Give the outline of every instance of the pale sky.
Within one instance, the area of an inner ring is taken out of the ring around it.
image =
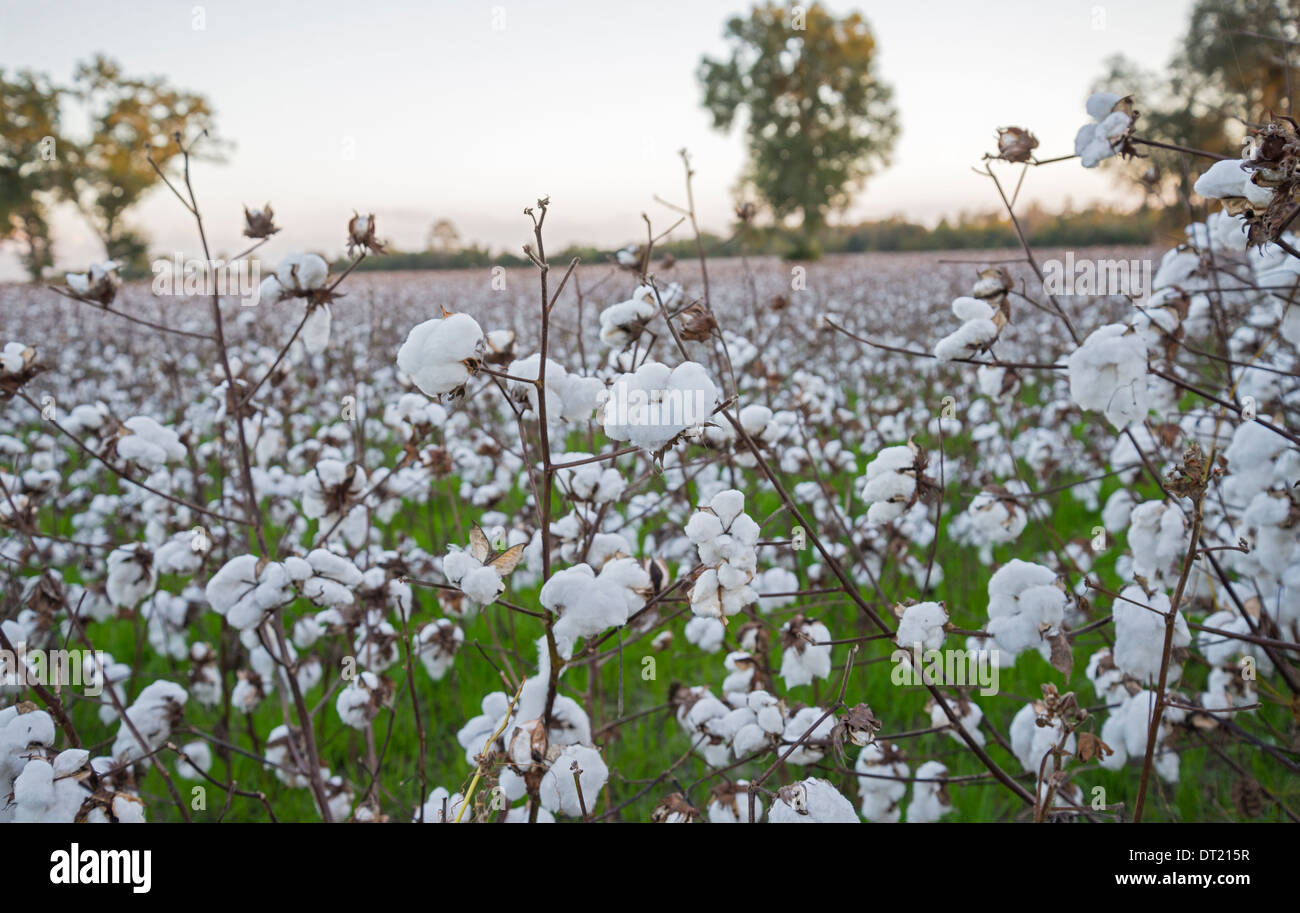
[[[402,249],[418,249],[432,220],[450,217],[464,238],[517,252],[529,232],[521,209],[545,193],[552,199],[548,239],[554,249],[573,240],[611,246],[643,235],[642,211],[664,228],[674,218],[652,195],[682,200],[682,173],[676,150],[686,145],[694,156],[698,213],[705,229],[726,230],[743,157],[743,134],[717,134],[702,109],[694,71],[701,54],[722,55],[725,19],[749,7],[743,0],[480,0],[256,2],[252,0],[0,1],[0,66],[43,70],[66,82],[76,62],[102,50],[117,59],[128,74],[158,74],[210,97],[221,133],[237,145],[226,164],[198,166],[194,177],[215,248],[234,253],[242,225],[241,204],[272,202],[283,230],[266,250],[269,257],[300,248],[339,252],[352,209],[376,212],[380,235]],[[900,215],[932,225],[941,215],[994,207],[998,201],[989,181],[971,173],[1001,125],[1023,125],[1039,136],[1041,157],[1070,153],[1088,88],[1109,55],[1122,52],[1155,69],[1166,63],[1185,24],[1191,0],[1109,3],[1092,0],[919,1],[827,3],[837,13],[859,7],[872,23],[879,45],[878,73],[895,88],[902,128],[892,167],[873,178],[850,212],[852,218]],[[1055,207],[1117,197],[1112,176],[1068,162],[1031,172],[1021,198]],[[189,216],[165,190],[153,193],[129,220],[148,231],[156,253],[196,252]],[[56,220],[60,265],[78,266],[101,253],[74,213]],[[16,259],[0,255],[0,278],[15,278]]]

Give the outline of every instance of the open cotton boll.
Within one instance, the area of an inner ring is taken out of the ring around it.
[[[912,787],[912,798],[908,806],[906,818],[907,823],[934,823],[951,811],[952,805],[946,790],[946,780],[949,770],[939,761],[928,761],[917,768],[915,780]]]
[[[130,726],[124,721],[120,727],[110,753],[117,761],[134,762],[144,758],[164,744],[170,736],[173,726],[180,720],[188,695],[181,686],[166,680],[158,680],[145,687],[125,713]]]
[[[603,382],[598,378],[571,373],[561,364],[549,358],[546,362],[546,376],[545,380],[547,421],[549,425],[567,422],[583,422],[592,418],[605,391]],[[518,380],[510,380],[507,389],[512,399],[525,404],[536,414],[540,412],[537,385]],[[511,362],[505,371],[513,377],[537,380],[540,370],[540,356],[535,353],[527,357]]]
[[[809,778],[780,788],[769,812],[769,822],[774,823],[861,823],[850,801],[841,794],[829,781],[819,778]]]
[[[1064,725],[1060,719],[1053,718],[1044,726],[1038,726],[1039,708],[1033,703],[1028,703],[1021,708],[1012,720],[1009,733],[1013,752],[1026,771],[1038,776],[1040,765],[1044,757],[1060,743],[1065,732]],[[1067,754],[1073,754],[1075,746],[1075,738],[1072,733],[1064,742],[1063,749]],[[1048,759],[1044,774],[1050,774],[1053,770],[1052,761]]]
[[[1146,579],[1148,586],[1174,585],[1180,575],[1182,561],[1186,554],[1188,545],[1186,518],[1177,504],[1157,501],[1148,501],[1137,505],[1130,513],[1128,543],[1133,558],[1132,573]]]
[[[644,605],[644,594],[649,592],[650,583],[649,576],[634,559],[624,558],[608,562],[597,576],[589,565],[579,564],[555,573],[543,586],[538,598],[544,608],[560,616],[553,629],[557,643],[565,654],[570,654],[577,639],[592,636],[625,624],[630,613]]]
[[[1134,119],[1127,111],[1114,109],[1123,99],[1113,93],[1093,93],[1085,103],[1085,108],[1094,121],[1081,127],[1075,136],[1074,149],[1085,168],[1092,168],[1116,153],[1115,144],[1132,126]]]
[[[463,795],[459,792],[452,794],[443,787],[437,787],[431,793],[421,809],[417,809],[412,821],[428,823],[456,823],[459,816],[460,823],[468,823],[472,817],[472,812],[467,808],[462,816]]]
[[[689,361],[672,368],[654,361],[646,361],[634,373],[626,373],[615,379],[603,404],[600,418],[607,436],[654,452],[662,449],[688,430],[709,422],[718,396],[717,389],[702,366]]]
[[[821,748],[808,743],[828,739],[834,727],[834,715],[826,715],[823,709],[815,706],[803,708],[789,718],[781,738],[792,746],[801,740],[807,732],[807,738],[785,758],[787,763],[799,765],[814,764],[821,760],[825,753]]]
[[[140,542],[114,549],[107,557],[107,577],[105,585],[106,594],[114,606],[133,608],[153,590],[157,582],[157,571],[152,554]]]
[[[1113,754],[1099,759],[1100,766],[1110,770],[1120,770],[1130,758],[1142,760],[1145,756],[1156,699],[1155,692],[1140,690],[1125,698],[1120,707],[1113,711],[1102,726],[1100,738],[1113,749]],[[1157,732],[1153,769],[1162,780],[1175,784],[1179,781],[1180,764],[1179,754],[1167,743],[1173,727],[1185,719],[1187,712],[1180,707],[1165,705]]]
[[[690,619],[685,626],[684,634],[688,642],[696,646],[706,653],[715,653],[721,646],[725,637],[726,629],[718,617],[709,617],[697,616]]]
[[[182,752],[190,760],[178,759],[176,763],[176,774],[183,779],[194,781],[202,781],[206,779],[200,771],[207,772],[211,769],[213,759],[211,750],[207,743],[200,741],[192,741],[182,746]]]
[[[985,743],[985,735],[978,729],[984,715],[982,709],[972,701],[948,695],[946,699],[949,706],[958,719],[955,725],[938,701],[932,703],[930,710],[931,726],[937,728],[950,727],[949,735],[956,741],[965,745],[965,740],[957,729],[965,730],[976,744],[982,747]]]
[[[934,354],[939,361],[949,361],[960,358],[970,358],[984,350],[996,340],[1000,331],[998,324],[994,319],[995,311],[984,301],[970,297],[959,297],[953,301],[952,309],[955,315],[964,322],[957,330],[942,339],[935,345]]]
[[[1147,413],[1147,350],[1138,335],[1122,324],[1109,324],[1093,332],[1067,359],[1071,398],[1081,409],[1103,412],[1116,430],[1122,430]]]
[[[893,521],[902,515],[915,496],[917,481],[917,468],[918,450],[910,443],[883,448],[867,466],[862,481],[861,496],[870,506],[867,516],[868,524],[879,525]]]
[[[804,619],[802,615],[798,615],[781,628],[783,649],[781,675],[787,687],[795,687],[812,683],[814,679],[825,679],[830,675],[832,647],[828,643],[832,638],[825,624]]]
[[[858,774],[858,788],[862,817],[870,823],[896,823],[900,818],[901,811],[899,803],[906,793],[907,785],[904,781],[909,775],[909,768],[898,756],[891,746],[875,742],[863,747],[853,767]]]
[[[948,616],[942,605],[936,602],[921,602],[908,607],[904,610],[896,635],[896,642],[902,649],[910,649],[919,644],[922,650],[940,649],[946,637],[944,627],[948,621]]]
[[[365,671],[356,675],[339,693],[336,703],[336,708],[341,721],[352,728],[364,729],[375,719],[381,708],[387,704],[391,691],[384,681],[373,672]]]
[[[276,562],[263,562],[253,555],[242,555],[230,560],[210,579],[205,589],[205,596],[211,607],[236,629],[244,630],[256,627],[270,611],[291,601],[295,595],[290,576],[284,565]]]
[[[1030,649],[1040,649],[1045,637],[1057,633],[1063,621],[1067,596],[1063,589],[1056,585],[1057,574],[1047,567],[1017,559],[1013,559],[994,573],[989,582],[988,631],[993,635],[999,649],[1013,657]]]
[[[654,288],[646,284],[637,288],[630,299],[610,306],[601,312],[599,318],[601,343],[617,350],[629,344],[640,334],[646,323],[655,315],[659,307]]]
[[[1273,189],[1257,185],[1252,180],[1252,171],[1246,169],[1244,160],[1227,159],[1216,162],[1198,178],[1193,187],[1194,192],[1208,199],[1221,199],[1244,198],[1253,205],[1263,208],[1268,206],[1272,200]]]
[[[168,463],[183,460],[188,452],[175,432],[147,416],[135,416],[124,421],[124,428],[130,432],[118,438],[116,446],[117,454],[121,459],[135,462],[146,469],[152,470],[160,468]]]
[[[328,276],[328,265],[323,258],[315,254],[297,252],[285,256],[278,265],[274,274],[277,281],[283,289],[298,292],[317,290],[324,286]]]
[[[749,797],[747,790],[748,781],[743,779],[730,783],[724,783],[712,791],[706,811],[706,816],[709,823],[726,824],[741,824],[750,822]],[[762,822],[765,808],[760,796],[754,796],[754,823]]]
[[[1140,586],[1130,585],[1123,590],[1112,606],[1115,634],[1113,653],[1114,660],[1119,669],[1147,685],[1158,680],[1162,659],[1165,634],[1165,617],[1171,609],[1170,599],[1165,593],[1157,591],[1149,597]],[[1180,608],[1175,621],[1172,645],[1175,650],[1190,645],[1190,631]],[[1176,683],[1181,675],[1182,663],[1172,658],[1168,668],[1168,682]]]
[[[410,330],[397,355],[397,364],[400,370],[411,378],[416,387],[430,397],[452,395],[461,390],[478,368],[486,347],[483,331],[477,322],[467,314],[456,313],[443,318],[435,318],[419,324]]]
[[[352,591],[362,584],[363,576],[361,571],[347,558],[324,549],[317,548],[310,552],[305,560],[311,575],[301,579],[302,592],[317,605],[338,607],[351,604],[355,601]],[[290,569],[289,573],[297,579],[297,575]]]
[[[798,577],[790,570],[780,567],[774,567],[761,572],[753,583],[753,588],[759,594],[758,605],[760,611],[766,613],[792,604],[798,597],[794,595],[767,595],[771,594],[792,594],[798,592],[800,588]]]
[[[608,769],[597,749],[583,745],[571,745],[566,747],[551,763],[539,786],[539,800],[542,807],[548,811],[573,817],[583,816],[584,805],[587,815],[597,810],[603,787],[608,779]],[[576,781],[571,767],[576,763],[581,772]],[[578,791],[578,782],[581,782],[581,800]]]

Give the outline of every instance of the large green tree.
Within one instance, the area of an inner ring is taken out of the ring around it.
[[[16,241],[24,266],[34,281],[40,279],[43,270],[53,264],[53,251],[49,227],[49,210],[59,191],[64,188],[65,173],[59,166],[58,155],[63,144],[60,128],[60,99],[62,92],[43,76],[25,70],[10,77],[0,70],[0,240]]]
[[[731,50],[727,59],[702,58],[698,72],[706,106],[717,130],[730,130],[743,114],[748,143],[748,164],[742,181],[782,220],[799,213],[806,240],[811,241],[826,223],[829,211],[845,208],[875,170],[887,164],[899,130],[891,88],[879,79],[874,68],[876,42],[868,21],[857,11],[838,18],[817,3],[806,6],[766,4],[729,20],[724,33]]]
[[[33,280],[54,262],[49,223],[50,210],[59,201],[71,203],[81,212],[101,240],[106,256],[120,262],[129,271],[147,271],[147,238],[126,223],[126,215],[160,179],[147,158],[149,151],[160,167],[181,153],[173,137],[176,133],[190,140],[207,131],[195,154],[217,159],[226,145],[213,135],[213,112],[205,96],[171,86],[163,77],[131,77],[113,60],[100,56],[78,65],[71,86],[57,86],[45,75],[24,71],[8,78],[0,71],[0,240],[14,241]],[[87,128],[72,135],[62,129],[65,119],[85,123]],[[67,107],[75,107],[77,117],[62,117]]]

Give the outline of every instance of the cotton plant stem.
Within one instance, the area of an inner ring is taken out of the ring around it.
[[[1202,487],[1195,504],[1189,547],[1186,554],[1171,604],[1165,619],[1165,627],[1160,669],[1157,684],[1157,695],[1148,730],[1147,743],[1134,810],[1133,823],[1140,823],[1143,816],[1145,801],[1153,765],[1158,732],[1167,698],[1166,691],[1178,611],[1191,570],[1196,560],[1200,531],[1203,521],[1204,487]]]

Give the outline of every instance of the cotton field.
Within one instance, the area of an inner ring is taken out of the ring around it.
[[[249,210],[244,227],[262,278],[252,307],[233,294],[163,294],[101,262],[46,286],[0,288],[0,658],[0,821],[816,822],[1293,820],[1300,640],[1300,453],[1295,432],[1300,241],[1265,224],[1263,212],[1294,191],[1294,130],[1285,144],[1262,142],[1205,170],[1197,192],[1225,200],[1170,249],[843,255],[804,265],[767,257],[670,262],[647,244],[599,264],[546,260],[546,221],[563,219],[563,201],[538,200],[519,221],[531,268],[380,274],[336,268],[309,251],[262,264],[255,249],[273,228],[270,214]],[[1153,280],[1140,294],[1049,292],[1043,275],[1066,255],[1101,269],[1146,260]],[[1076,145],[1084,167],[1130,151],[1136,123],[1125,99],[1095,95]],[[353,263],[383,255],[373,217],[341,215]],[[237,208],[209,201],[208,228],[237,224]]]

